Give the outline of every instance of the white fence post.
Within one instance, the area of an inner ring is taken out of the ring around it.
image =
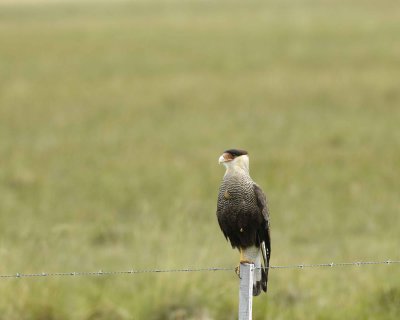
[[[254,264],[242,263],[240,265],[240,279],[239,302],[239,315],[238,320],[252,320],[252,309],[253,287]]]

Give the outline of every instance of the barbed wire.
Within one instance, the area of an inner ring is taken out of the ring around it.
[[[130,275],[148,273],[167,273],[190,272],[200,272],[223,271],[234,271],[236,268],[226,267],[207,267],[205,268],[191,268],[169,269],[136,269],[121,271],[102,271],[104,270],[94,271],[68,272],[52,272],[28,273],[0,274],[0,279],[13,278],[51,277],[84,276],[101,276],[124,275]],[[293,269],[316,268],[328,268],[352,266],[382,265],[400,264],[400,260],[388,260],[384,261],[366,261],[330,263],[308,264],[284,265],[269,266],[269,269]]]

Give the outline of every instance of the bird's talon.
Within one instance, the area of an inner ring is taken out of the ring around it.
[[[235,268],[235,272],[239,278],[240,279],[241,279],[240,274],[240,264],[236,267]]]

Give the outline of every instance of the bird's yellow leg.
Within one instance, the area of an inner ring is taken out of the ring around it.
[[[246,259],[245,258],[243,254],[243,251],[241,247],[239,248],[240,252],[240,261],[238,265],[235,269],[236,274],[240,277],[240,264],[243,263],[251,263],[249,264],[254,263]]]
[[[245,258],[243,254],[243,251],[241,247],[240,250],[240,263],[248,263],[250,264],[254,263],[246,259]]]

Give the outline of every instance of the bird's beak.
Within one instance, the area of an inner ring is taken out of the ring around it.
[[[219,158],[218,162],[220,163],[218,164],[229,162],[233,160],[231,157],[228,153],[223,153]]]

